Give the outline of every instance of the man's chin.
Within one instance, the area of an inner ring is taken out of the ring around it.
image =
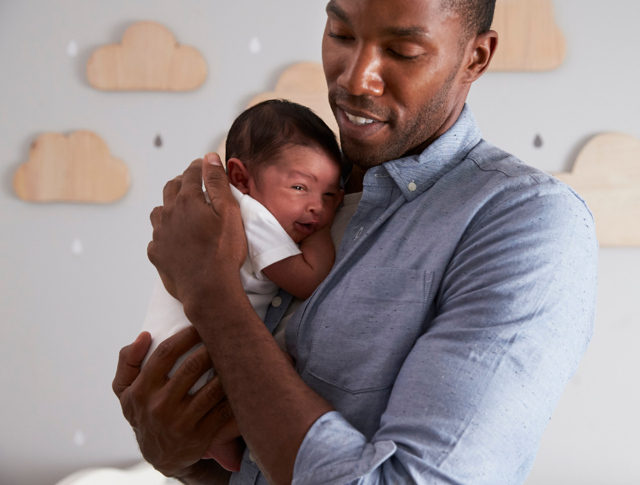
[[[400,157],[395,155],[395,150],[389,150],[389,147],[384,146],[359,143],[351,143],[349,140],[341,139],[341,146],[344,156],[352,163],[362,168],[367,169],[377,166],[388,161],[393,160]]]

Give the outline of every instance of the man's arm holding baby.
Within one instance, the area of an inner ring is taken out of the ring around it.
[[[164,205],[155,209],[151,216],[154,232],[148,251],[149,257],[165,281],[169,281],[211,357],[244,439],[270,483],[282,484],[291,483],[297,453],[308,431],[319,417],[334,409],[331,405],[307,386],[298,375],[252,307],[240,281],[240,269],[246,258],[247,245],[238,206],[230,191],[227,177],[216,155],[210,165],[199,160],[193,163],[185,173],[167,184],[163,192]],[[125,416],[136,430],[158,429],[159,434],[170,428],[187,446],[160,442],[152,432],[135,432],[144,457],[165,474],[196,484],[203,465],[199,463],[215,432],[222,424],[216,417],[216,404],[211,404],[212,423],[202,423],[202,427],[210,429],[204,433],[189,409],[188,385],[182,383],[180,393],[153,392],[154,385],[162,388],[168,368],[158,365],[150,359],[141,374],[131,378],[125,371],[133,364],[122,364],[123,355],[114,381]],[[175,417],[156,419],[160,400],[167,401],[166,406]],[[212,205],[207,205],[201,188],[203,174]],[[184,412],[171,405],[172,401],[185,402]],[[177,250],[188,246],[190,251]],[[132,395],[138,399],[126,399]]]
[[[277,262],[263,269],[264,275],[281,288],[296,297],[302,299],[307,299],[327,276],[332,268],[335,258],[335,250],[330,231],[330,223],[303,239],[300,245],[301,254],[296,255]]]

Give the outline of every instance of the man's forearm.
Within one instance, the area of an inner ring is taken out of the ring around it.
[[[239,275],[225,275],[217,280],[225,283],[207,289],[198,299],[199,303],[188,314],[207,346],[233,409],[242,435],[269,481],[276,484],[290,483],[298,450],[308,430],[319,417],[332,410],[331,405],[315,393],[301,380],[253,309],[241,285]]]

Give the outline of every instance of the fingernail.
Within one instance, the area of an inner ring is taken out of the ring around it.
[[[221,164],[219,158],[215,154],[211,152],[212,153],[207,153],[205,156],[205,160],[210,164],[212,165],[221,166]]]

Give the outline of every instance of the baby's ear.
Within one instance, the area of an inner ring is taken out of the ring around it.
[[[236,158],[232,158],[227,161],[227,171],[229,182],[241,192],[244,194],[249,194],[249,174],[248,170],[242,161]]]

